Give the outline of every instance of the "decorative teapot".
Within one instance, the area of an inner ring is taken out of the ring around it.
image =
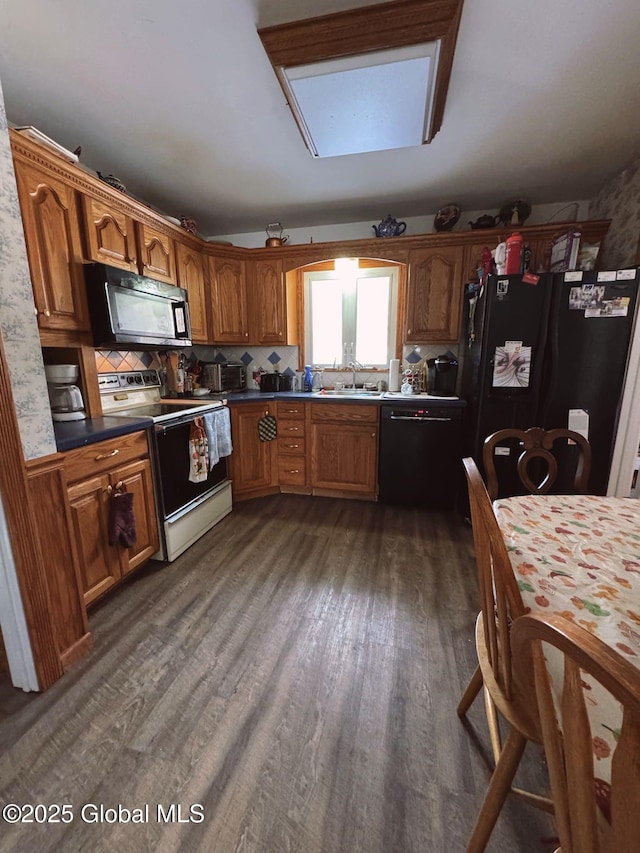
[[[279,247],[286,243],[290,236],[283,234],[283,226],[279,223],[272,223],[266,226],[267,239],[264,244],[268,247]]]
[[[376,237],[393,237],[402,235],[406,229],[406,224],[403,220],[399,222],[389,214],[388,216],[377,225],[372,225]]]
[[[500,221],[500,216],[494,216],[487,214],[481,216],[474,222],[468,222],[472,229],[476,229],[491,228],[496,227]]]

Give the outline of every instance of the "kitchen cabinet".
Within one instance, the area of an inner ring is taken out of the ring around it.
[[[173,241],[166,233],[143,222],[137,222],[139,269],[141,274],[157,280],[176,285],[174,248]]]
[[[179,241],[175,241],[175,252],[177,279],[178,286],[187,290],[193,342],[205,344],[209,342],[206,303],[206,260],[204,256],[198,249]]]
[[[82,266],[82,250],[75,190],[63,180],[37,165],[17,157],[15,161],[15,171],[38,324],[41,331],[87,331],[90,329]]]
[[[209,262],[211,285],[211,311],[212,343],[249,344],[249,336],[247,286],[245,264],[244,260],[210,257]]]
[[[281,492],[307,492],[311,490],[307,486],[307,466],[306,462],[307,444],[306,436],[308,431],[306,421],[308,407],[304,402],[294,401],[278,401],[276,406],[278,429],[277,441],[278,451],[278,480]]]
[[[313,494],[324,494],[356,497],[375,500],[377,493],[378,441],[378,407],[374,405],[335,403],[311,403],[310,422],[310,477]]]
[[[231,419],[231,428],[234,451],[229,460],[229,474],[232,481],[233,496],[234,500],[241,500],[278,492],[278,467],[277,440],[261,441],[258,434],[258,421],[267,414],[276,415],[276,407],[273,401],[254,403],[242,403],[229,406]]]
[[[82,205],[87,259],[138,273],[138,264],[135,234],[135,227],[133,218],[103,201],[85,194],[82,197]]]
[[[458,342],[459,336],[463,291],[462,271],[464,247],[460,246],[438,246],[430,248],[410,250],[409,255],[409,272],[405,329],[405,343],[435,343]]]
[[[148,443],[146,433],[142,431],[71,450],[65,454],[65,472],[68,485],[67,494],[71,517],[73,535],[78,555],[81,590],[86,604],[93,602],[158,551],[159,541],[151,468],[148,456]],[[109,507],[113,491],[119,485],[134,495],[133,505],[136,527],[136,542],[131,548],[109,544],[108,527]]]
[[[289,343],[287,332],[287,309],[283,263],[281,259],[272,260],[257,260],[251,267],[253,285],[250,290],[251,295],[252,343],[265,346]]]

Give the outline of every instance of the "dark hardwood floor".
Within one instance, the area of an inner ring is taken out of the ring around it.
[[[0,683],[0,803],[71,804],[74,818],[70,823],[8,825],[0,819],[0,850],[41,853],[179,851],[215,853],[455,853],[463,850],[488,781],[488,739],[481,698],[471,710],[469,730],[457,718],[455,707],[476,662],[472,634],[478,599],[470,530],[457,517],[351,501],[280,495],[242,505],[173,564],[152,564],[89,614],[95,642],[92,654],[43,695],[27,694]],[[510,797],[487,851],[550,851],[553,832],[547,817]],[[148,823],[94,823],[92,805],[137,810],[149,804]],[[158,822],[157,805],[181,804],[180,818],[187,821],[191,804],[202,804],[203,822]],[[525,785],[544,776],[540,752],[529,746],[517,781]]]

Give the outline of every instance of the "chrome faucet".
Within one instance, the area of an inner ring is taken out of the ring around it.
[[[356,360],[348,362],[348,366],[352,371],[352,387],[355,391],[356,385],[356,371],[359,369],[364,369],[363,365]]]

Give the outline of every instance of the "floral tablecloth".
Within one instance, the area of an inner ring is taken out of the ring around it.
[[[558,613],[596,635],[637,667],[640,675],[640,501],[587,495],[571,496],[545,496],[508,497],[494,502],[494,510],[505,541],[525,606],[533,612]],[[612,705],[610,696],[591,680],[586,679],[588,708],[592,725],[594,757],[597,779],[610,780],[610,759],[616,743],[621,721],[620,707]]]

